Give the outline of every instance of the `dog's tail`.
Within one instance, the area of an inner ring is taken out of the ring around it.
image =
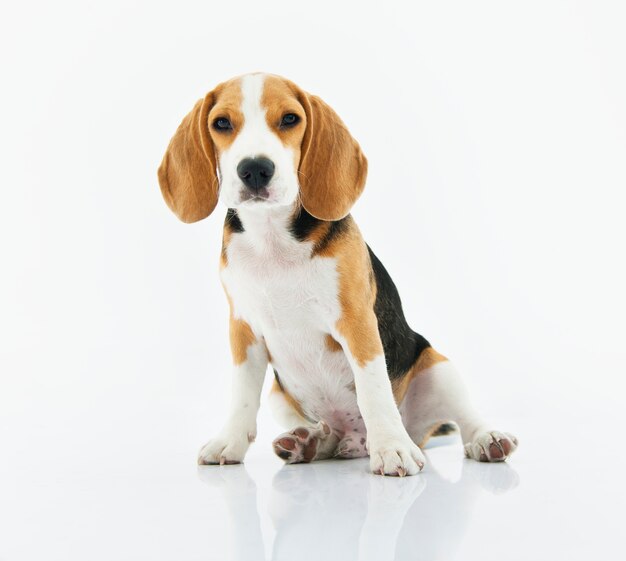
[[[458,427],[452,423],[443,423],[433,432],[431,436],[443,436],[451,434],[457,431]]]

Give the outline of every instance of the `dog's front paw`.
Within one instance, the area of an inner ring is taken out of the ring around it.
[[[419,473],[423,468],[426,462],[425,457],[420,449],[408,436],[401,438],[388,439],[380,442],[370,441],[370,466],[372,471],[376,474],[402,477]]]
[[[199,452],[198,461],[198,465],[217,465],[237,464],[242,462],[246,453],[250,443],[254,440],[254,436],[246,434],[238,437],[226,436],[219,436],[209,441]]]
[[[465,456],[481,462],[500,462],[506,460],[516,449],[518,445],[518,441],[516,437],[509,433],[505,433],[497,431],[485,431],[477,434],[472,441],[464,445]]]

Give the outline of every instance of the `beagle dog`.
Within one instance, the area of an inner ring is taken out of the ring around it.
[[[230,343],[233,361],[231,413],[220,432],[200,450],[199,464],[232,464],[241,462],[257,433],[256,419],[268,363],[275,373],[270,399],[275,414],[287,430],[273,441],[274,452],[287,463],[370,456],[370,468],[376,474],[401,476],[418,474],[426,460],[420,448],[431,436],[449,430],[452,421],[459,427],[466,456],[481,461],[504,461],[517,448],[517,440],[512,434],[491,430],[473,408],[454,365],[408,326],[396,288],[385,268],[366,243],[349,211],[365,187],[368,161],[338,115],[318,97],[308,94],[290,81],[274,75],[255,73],[225,81],[198,101],[173,135],[157,174],[167,206],[185,223],[198,221],[213,213],[219,198],[228,210],[224,225],[220,269],[222,283],[230,306]]]

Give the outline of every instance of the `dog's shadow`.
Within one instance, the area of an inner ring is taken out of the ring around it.
[[[341,460],[283,467],[273,478],[268,508],[276,533],[272,549],[271,561],[336,559],[360,561],[401,559],[426,560],[454,558],[471,516],[473,504],[480,493],[487,492],[497,494],[509,491],[518,485],[518,474],[507,464],[482,464],[469,460],[461,460],[461,476],[454,482],[442,476],[436,469],[436,465],[431,458],[423,474],[414,477],[396,478],[376,476],[368,472],[368,460]],[[233,531],[232,542],[221,558],[239,561],[266,558],[258,513],[256,485],[243,466],[199,467],[200,478],[213,487],[218,487],[226,503]]]

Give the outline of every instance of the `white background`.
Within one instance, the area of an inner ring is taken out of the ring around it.
[[[479,508],[456,553],[463,558],[500,559],[505,546],[517,544],[506,558],[526,558],[539,547],[544,559],[611,556],[617,540],[616,513],[624,500],[625,297],[626,83],[626,10],[622,2],[580,1],[500,2],[105,2],[3,3],[1,24],[0,183],[0,521],[7,534],[0,540],[0,559],[227,559],[235,553],[216,499],[195,472],[196,450],[219,428],[228,404],[230,362],[227,339],[227,308],[217,275],[223,208],[194,226],[178,222],[161,199],[155,173],[170,136],[194,102],[219,82],[245,72],[260,70],[284,75],[334,106],[361,144],[371,164],[367,188],[352,212],[367,240],[395,278],[411,325],[459,365],[485,415],[519,436],[522,446],[511,463],[520,481],[516,489]],[[262,406],[259,437],[247,461],[263,502],[279,462],[271,457],[270,440],[280,430]],[[267,556],[279,532],[262,505],[258,513]]]

